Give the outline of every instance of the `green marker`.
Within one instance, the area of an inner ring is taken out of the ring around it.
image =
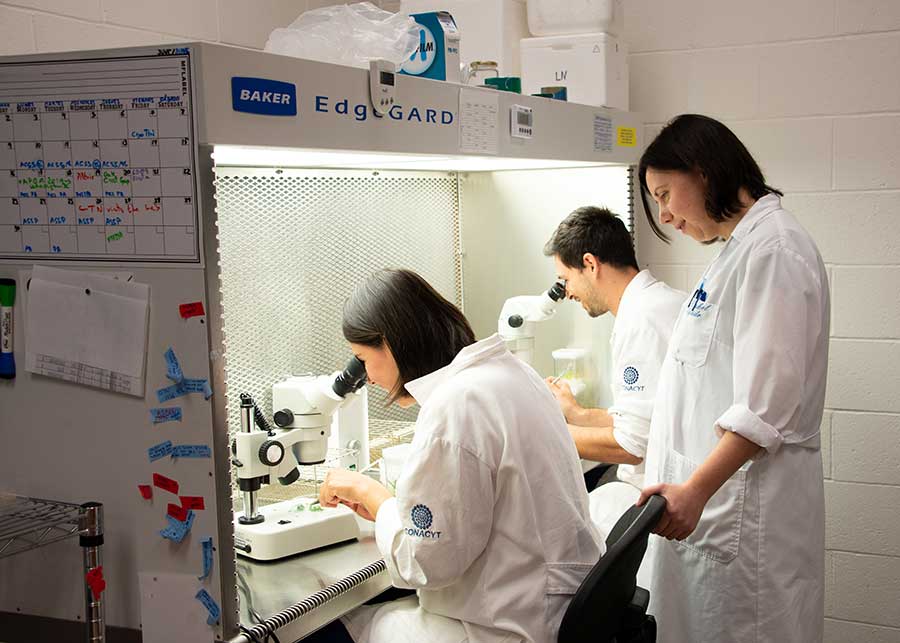
[[[15,379],[15,370],[13,332],[13,316],[16,286],[15,280],[7,278],[0,278],[0,379]]]

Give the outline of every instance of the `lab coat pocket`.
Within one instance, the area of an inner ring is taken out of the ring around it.
[[[719,308],[714,304],[702,304],[702,308],[690,309],[683,309],[674,329],[670,342],[672,355],[676,361],[690,367],[702,367],[706,362],[714,335]]]
[[[699,522],[693,533],[684,540],[674,543],[678,546],[693,550],[707,558],[722,563],[728,563],[738,555],[743,517],[746,482],[746,472],[740,469],[728,479],[710,499],[705,506]],[[680,484],[687,480],[697,467],[693,462],[674,450],[666,452],[665,481]]]
[[[547,621],[552,627],[552,640],[555,640],[564,614],[568,606],[584,579],[594,566],[590,564],[580,563],[546,563],[545,607]]]

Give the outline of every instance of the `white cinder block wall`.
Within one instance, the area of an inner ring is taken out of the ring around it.
[[[336,4],[329,0],[7,0],[0,0],[0,55],[66,51],[193,41],[217,42],[244,47],[262,49],[272,28],[286,26],[306,10]],[[399,11],[399,0],[370,0],[375,4],[391,11]]]
[[[770,183],[786,191],[785,203],[813,234],[829,267],[833,300],[832,335],[827,410],[823,425],[827,504],[827,571],[826,640],[835,643],[856,640],[878,643],[900,643],[900,369],[900,128],[900,0],[678,0],[627,0],[627,42],[631,50],[631,108],[645,113],[649,138],[676,113],[701,112],[722,119],[736,131],[761,164]],[[286,25],[306,9],[335,4],[328,0],[0,0],[0,54],[18,54],[203,40],[261,49],[272,28]],[[638,229],[640,261],[678,288],[690,289],[714,251],[681,239],[669,246],[658,243],[641,217]],[[396,12],[399,0],[380,0],[376,4]]]
[[[686,112],[702,112],[727,122],[759,161],[769,183],[785,191],[785,203],[814,236],[829,268],[832,293],[832,314],[829,379],[823,433],[827,512],[826,543],[826,640],[832,643],[852,641],[900,643],[900,297],[900,2],[894,0],[683,0],[627,0],[627,40],[630,50],[631,108],[644,113],[648,141],[670,117]],[[667,247],[656,239],[641,216],[638,230],[639,260],[677,287],[690,291],[716,248],[702,248],[684,238]]]

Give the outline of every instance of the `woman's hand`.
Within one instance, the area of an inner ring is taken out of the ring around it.
[[[554,384],[554,378],[547,377],[546,381],[552,393],[557,400],[567,422],[573,423],[574,417],[581,408],[572,392],[568,383],[562,380]]]
[[[683,540],[695,530],[700,518],[708,497],[688,483],[682,484],[671,484],[663,483],[650,486],[642,490],[641,495],[636,504],[641,507],[651,495],[662,495],[667,502],[665,511],[652,532],[670,540]]]
[[[383,502],[393,496],[388,490],[373,479],[363,474],[342,469],[332,469],[327,474],[319,490],[319,498],[320,504],[326,507],[334,507],[341,503],[349,507],[366,520],[374,521],[377,512]]]
[[[643,489],[636,505],[641,506],[652,494],[662,495],[667,501],[666,511],[652,532],[669,539],[683,540],[695,530],[706,503],[730,477],[761,449],[759,445],[736,433],[725,430],[717,445],[701,464],[683,484],[661,483]]]

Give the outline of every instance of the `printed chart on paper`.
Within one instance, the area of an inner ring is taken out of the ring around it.
[[[167,55],[0,64],[0,258],[38,257],[94,260],[199,261],[197,198],[194,185],[195,137],[193,127],[189,49],[170,50]]]

